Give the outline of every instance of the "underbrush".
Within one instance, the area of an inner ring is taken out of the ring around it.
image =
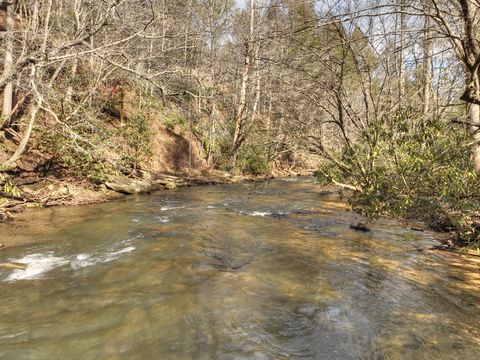
[[[248,144],[240,149],[238,156],[237,165],[241,172],[245,174],[258,175],[263,175],[267,173],[269,169],[269,163],[268,154],[267,150],[265,146],[259,145]]]

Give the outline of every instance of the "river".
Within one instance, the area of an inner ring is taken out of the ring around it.
[[[311,179],[284,179],[264,183],[191,187],[145,196],[127,197],[120,201],[74,208],[63,207],[32,211],[15,221],[0,225],[0,243],[23,244],[0,249],[0,263],[11,262],[25,265],[25,270],[0,268],[0,359],[346,359],[478,359],[480,352],[480,274],[478,265],[453,255],[425,250],[437,242],[431,233],[415,231],[388,220],[377,221],[368,234],[351,230],[348,226],[357,219],[334,194],[324,193]]]

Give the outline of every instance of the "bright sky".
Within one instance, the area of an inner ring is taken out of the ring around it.
[[[237,5],[242,8],[245,8],[246,6],[246,0],[236,0]]]

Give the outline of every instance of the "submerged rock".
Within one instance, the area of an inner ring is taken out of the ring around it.
[[[139,180],[133,179],[123,176],[108,176],[107,180],[104,184],[110,189],[122,193],[128,194],[132,194],[147,193],[152,191],[152,185],[150,181],[146,180]]]
[[[367,232],[371,231],[366,224],[360,222],[360,223],[350,225],[350,229],[357,230],[355,231]]]
[[[412,226],[409,228],[413,231],[422,232],[426,231],[424,229],[418,226]]]

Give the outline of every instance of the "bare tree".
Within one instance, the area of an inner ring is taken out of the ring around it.
[[[5,48],[4,73],[11,73],[13,65],[14,31],[14,11],[15,5],[14,0],[6,1],[6,25]],[[13,85],[12,81],[6,83],[3,92],[3,103],[2,114],[4,118],[9,117],[12,111],[13,103]]]
[[[431,101],[432,77],[432,32],[433,22],[431,17],[427,15],[424,18],[423,60],[423,66],[422,64],[423,74],[423,112],[424,116],[430,116],[431,105]],[[423,5],[427,14],[430,13],[431,5],[430,0],[425,0]]]
[[[235,166],[237,159],[237,153],[245,138],[244,130],[247,113],[247,94],[250,76],[251,76],[251,69],[254,47],[254,35],[256,4],[256,0],[249,0],[248,3],[248,34],[245,42],[244,61],[242,70],[240,90],[237,109],[236,109],[232,151],[232,165]]]

